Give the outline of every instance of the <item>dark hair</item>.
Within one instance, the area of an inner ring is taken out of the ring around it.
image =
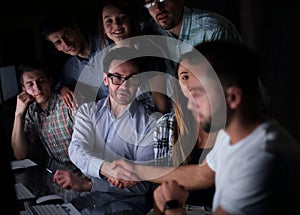
[[[47,40],[47,37],[51,34],[60,30],[66,27],[69,27],[73,29],[77,27],[78,26],[76,21],[72,18],[68,16],[65,16],[58,14],[54,15],[50,15],[44,18],[43,22],[42,22],[40,30],[41,34],[42,37]]]
[[[101,45],[104,48],[108,46],[107,41],[111,42],[109,43],[115,43],[108,38],[107,37],[104,32],[104,26],[102,16],[103,11],[104,7],[108,6],[112,6],[116,8],[117,8],[128,16],[130,21],[132,31],[131,34],[132,36],[136,36],[140,34],[139,19],[137,13],[134,8],[136,8],[133,4],[134,2],[130,0],[108,0],[103,3],[99,14],[98,21],[98,25],[99,37]]]
[[[20,79],[20,83],[22,87],[23,85],[23,74],[27,72],[34,71],[32,70],[37,70],[41,71],[45,74],[47,78],[50,78],[51,76],[49,72],[46,68],[45,64],[42,60],[36,59],[31,59],[29,60],[24,60],[18,67],[18,72]]]
[[[114,60],[121,60],[125,62],[129,62],[128,61],[135,64],[139,67],[140,67],[138,51],[132,48],[126,47],[121,47],[117,48],[114,48],[109,51],[105,56],[103,60],[103,70],[106,74],[109,70],[112,62]]]

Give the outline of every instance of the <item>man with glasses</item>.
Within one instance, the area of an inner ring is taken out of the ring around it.
[[[106,161],[112,161],[119,158],[125,158],[136,162],[147,163],[152,161],[154,157],[153,152],[153,129],[155,125],[156,119],[145,107],[142,103],[135,99],[138,86],[140,80],[138,76],[139,72],[139,67],[138,58],[130,59],[130,56],[136,56],[135,51],[127,47],[122,47],[113,49],[104,57],[104,82],[109,90],[109,95],[97,102],[86,103],[80,106],[76,115],[74,129],[69,148],[69,155],[72,162],[87,176],[91,178],[91,181],[84,181],[75,185],[75,183],[66,184],[68,177],[66,172],[62,171],[57,172],[54,177],[57,183],[64,187],[67,187],[81,191],[91,191],[91,197],[95,200],[94,204],[98,207],[102,207],[101,211],[109,210],[114,213],[124,211],[126,207],[133,214],[145,214],[149,211],[152,204],[147,197],[152,196],[152,183],[146,182],[136,183],[132,188],[120,189],[111,185],[108,181],[112,173],[107,171],[110,167],[111,163]]]
[[[204,41],[213,40],[231,39],[241,41],[241,37],[235,26],[226,18],[213,12],[190,8],[185,5],[185,0],[144,0],[145,2],[144,6],[148,11],[152,18],[152,19],[142,22],[143,32],[149,35],[160,35],[175,38],[188,44],[192,47]],[[191,50],[182,50],[179,43],[177,44],[169,44],[168,48],[171,55],[169,56],[176,56],[176,60],[184,53]]]
[[[144,20],[141,24],[142,32],[147,35],[157,35],[169,38],[166,43],[160,44],[162,49],[166,54],[167,58],[165,60],[167,66],[166,71],[167,74],[172,75],[170,77],[176,77],[175,71],[177,67],[177,63],[181,55],[187,52],[191,51],[192,47],[205,41],[216,40],[233,40],[242,41],[241,37],[235,26],[226,18],[213,12],[188,7],[185,0],[142,0],[151,17],[150,19]],[[166,90],[169,97],[172,97],[174,84],[172,79],[170,78],[166,81]]]

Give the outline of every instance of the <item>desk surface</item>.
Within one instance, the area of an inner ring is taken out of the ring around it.
[[[13,170],[15,178],[15,182],[24,184],[37,198],[46,195],[53,194],[57,194],[63,197],[64,201],[67,202],[71,201],[74,198],[80,195],[80,193],[75,191],[71,190],[62,189],[57,183],[53,182],[53,175],[47,171],[47,168],[54,171],[58,169],[63,169],[73,171],[75,171],[75,167],[70,163],[59,163],[56,161],[50,159],[40,163],[36,166],[26,168],[22,169]]]
[[[75,172],[77,171],[71,163],[60,163],[56,161],[52,160],[47,160],[41,163],[34,161],[39,165],[31,167],[22,169],[12,170],[15,178],[15,182],[24,184],[37,198],[47,195],[52,194],[57,194],[63,198],[66,203],[70,202],[83,214],[95,214],[99,215],[103,214],[118,214],[131,215],[129,214],[140,215],[147,213],[137,213],[135,209],[140,206],[130,203],[135,202],[135,198],[139,198],[142,196],[123,196],[108,194],[110,193],[96,192],[91,193],[89,192],[79,192],[71,190],[62,189],[57,183],[53,182],[53,174],[47,171],[46,167],[54,172],[59,169],[69,170]],[[19,201],[19,210],[21,211],[25,209],[25,207],[36,204],[35,201],[37,199],[33,199],[20,203]]]

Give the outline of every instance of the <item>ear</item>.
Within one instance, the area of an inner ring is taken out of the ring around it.
[[[236,86],[232,86],[227,88],[225,93],[226,95],[226,101],[230,109],[237,109],[239,106],[241,102],[242,98],[242,92],[241,88],[240,88]]]
[[[108,86],[109,85],[109,81],[106,73],[104,73],[103,81],[104,81],[105,86]]]

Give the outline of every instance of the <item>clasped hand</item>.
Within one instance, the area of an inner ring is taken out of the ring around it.
[[[101,170],[101,173],[107,177],[108,182],[109,182],[114,186],[121,189],[125,188],[129,188],[137,184],[140,180],[140,179],[134,172],[134,164],[124,160],[116,160],[111,163],[105,162]]]

